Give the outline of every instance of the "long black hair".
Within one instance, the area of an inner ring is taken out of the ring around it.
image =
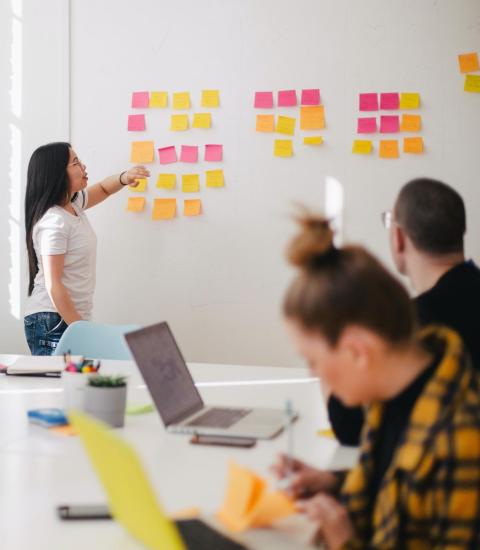
[[[25,200],[25,224],[29,269],[29,280],[28,295],[30,296],[33,290],[35,277],[38,271],[38,261],[34,248],[32,235],[34,226],[42,217],[48,209],[55,205],[64,205],[69,199],[69,183],[67,172],[71,145],[66,142],[55,142],[37,148],[32,155],[28,167]]]

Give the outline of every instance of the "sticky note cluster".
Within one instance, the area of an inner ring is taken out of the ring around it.
[[[472,93],[480,93],[480,74],[471,74],[474,73],[480,72],[480,68],[478,54],[477,52],[471,52],[458,55],[458,59],[460,72],[465,75],[464,86],[464,91]]]
[[[171,220],[175,218],[177,214],[177,198],[154,198],[151,216],[152,220]],[[185,199],[183,202],[183,215],[187,217],[200,216],[202,213],[202,203],[201,199]],[[127,205],[127,211],[136,213],[143,212],[146,206],[146,199],[143,197],[129,197]]]
[[[180,154],[178,157],[175,145],[166,146],[158,148],[159,164],[169,164],[178,162],[185,163],[197,163],[200,157],[199,152],[200,146],[194,145],[180,145]],[[203,160],[207,162],[221,162],[223,159],[223,144],[206,144],[203,148]],[[137,159],[141,157],[136,152],[141,142],[132,142],[132,150],[131,159]],[[131,162],[146,162],[148,161],[133,160]],[[142,158],[148,158],[145,154]]]
[[[360,155],[370,155],[374,148],[373,140],[366,137],[377,133],[384,134],[397,134],[401,132],[410,133],[420,133],[422,126],[421,115],[409,112],[420,108],[420,94],[409,92],[390,92],[386,93],[363,93],[359,94],[358,108],[362,115],[357,119],[357,134],[365,135],[365,138],[355,139],[352,146],[352,153]],[[400,156],[398,139],[380,139],[378,151],[380,158],[394,159]],[[423,153],[423,138],[419,136],[404,136],[403,141],[403,153]],[[401,113],[395,113],[395,111],[409,111]]]

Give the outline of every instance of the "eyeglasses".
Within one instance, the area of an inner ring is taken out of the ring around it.
[[[85,167],[81,160],[78,159],[70,163],[69,164],[69,165],[74,166],[79,166],[83,168]]]
[[[381,222],[385,229],[389,229],[391,227],[392,223],[392,211],[388,210],[381,213]]]

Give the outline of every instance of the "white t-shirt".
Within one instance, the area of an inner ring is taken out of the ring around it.
[[[88,202],[88,193],[85,189],[78,193],[75,201],[71,203],[77,215],[73,215],[60,206],[52,206],[34,226],[32,235],[34,248],[37,256],[39,270],[35,278],[33,291],[27,300],[25,315],[41,312],[57,312],[46,290],[41,256],[65,254],[63,277],[62,281],[82,319],[89,320],[91,315],[96,274],[96,249],[97,239],[84,211]]]

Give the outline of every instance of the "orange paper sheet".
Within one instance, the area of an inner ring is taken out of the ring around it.
[[[154,141],[137,141],[131,143],[131,151],[130,162],[135,163],[149,163],[153,162],[154,158]]]
[[[202,208],[202,204],[200,199],[188,199],[184,200],[184,210],[183,212],[184,216],[192,217],[193,216],[199,216],[201,213]]]
[[[419,132],[421,129],[421,115],[415,115],[403,114],[402,116],[400,130],[403,132]]]
[[[300,109],[300,128],[303,130],[312,130],[321,129],[325,128],[325,121],[324,108],[322,104],[318,106],[302,106]]]
[[[468,73],[475,72],[480,70],[478,55],[475,51],[470,53],[460,54],[458,57],[460,72],[463,73]]]
[[[144,210],[145,206],[145,198],[143,197],[128,197],[127,211],[134,212],[141,212]]]
[[[403,153],[414,153],[419,154],[423,153],[423,137],[406,137],[403,141]]]
[[[274,132],[275,126],[275,122],[274,115],[257,115],[256,120],[256,132]]]
[[[176,214],[176,199],[154,199],[152,215],[152,220],[164,220],[173,219]]]
[[[399,153],[398,140],[380,140],[379,155],[381,158],[390,159],[397,158],[399,157]]]

